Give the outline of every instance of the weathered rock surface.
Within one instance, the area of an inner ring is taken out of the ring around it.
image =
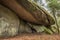
[[[31,0],[17,0],[17,4],[18,2],[26,11],[27,9],[27,13],[28,11],[32,16],[33,18],[34,16],[34,20],[35,18],[37,22],[36,23],[36,24],[47,25],[53,25],[55,22],[53,16],[52,18],[52,14],[51,16],[50,13],[44,9],[41,5],[39,7],[36,3],[29,1]],[[30,18],[31,18],[31,17],[30,16]],[[28,20],[28,19],[27,18],[27,20]],[[33,21],[33,23],[34,23],[34,22]]]
[[[15,14],[7,8],[6,8],[1,5],[0,6],[0,37],[4,37],[5,35],[5,37],[9,36],[13,36],[17,34],[18,32],[19,24],[19,20],[16,14]]]
[[[8,0],[10,1],[7,0],[3,1],[5,0],[0,0],[2,2],[0,3],[6,6],[15,12],[20,16],[20,18],[24,19],[26,21],[37,24],[46,25],[46,26],[49,25],[53,25],[55,22],[53,18],[45,9],[40,6],[40,8],[37,4],[36,6],[36,3],[30,2],[30,0]]]
[[[19,29],[19,33],[32,33],[33,29],[32,31],[31,28],[27,23],[28,22],[24,22],[24,21],[20,19],[20,24]]]
[[[1,5],[0,6],[0,37],[7,37],[14,36],[21,33],[32,33],[33,30],[31,30],[30,26],[25,22],[17,17],[17,15],[13,12],[7,8]]]

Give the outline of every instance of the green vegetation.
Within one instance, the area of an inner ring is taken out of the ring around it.
[[[56,11],[60,9],[60,2],[59,4],[58,0],[50,0],[48,5],[51,9],[53,13],[53,15],[55,18],[55,20],[58,32],[59,34],[59,26],[57,22],[56,13]]]

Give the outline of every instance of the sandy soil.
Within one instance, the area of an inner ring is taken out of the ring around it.
[[[21,34],[23,35],[14,36],[16,37],[4,38],[0,38],[0,40],[60,40],[60,35],[48,35],[44,34],[46,35],[34,34]]]

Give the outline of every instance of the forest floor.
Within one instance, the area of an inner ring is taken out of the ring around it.
[[[43,34],[45,35],[37,34],[21,34],[23,35],[14,36],[16,37],[4,38],[0,38],[0,40],[60,40],[60,35],[51,35]]]

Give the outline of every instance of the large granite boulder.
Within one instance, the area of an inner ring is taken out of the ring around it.
[[[47,12],[42,6],[41,8],[41,4],[39,7],[36,3],[32,2],[30,1],[32,0],[8,0],[10,1],[7,0],[3,1],[5,0],[0,0],[1,2],[0,3],[4,5],[13,11],[17,13],[15,14],[18,14],[20,18],[28,22],[35,24],[44,25],[44,26],[53,25],[55,23],[54,18],[48,13],[50,12]]]
[[[41,25],[46,25],[47,26],[47,25],[53,25],[55,22],[53,16],[46,10],[41,5],[37,5],[35,2],[31,2],[31,0],[17,0],[17,3],[19,3],[19,5],[21,5],[24,9],[27,10],[27,12],[29,12],[32,15],[32,17],[34,17],[34,19],[36,19],[35,23],[36,22],[35,24],[41,24]],[[27,15],[27,14],[26,15]],[[31,17],[30,17],[31,18]],[[28,19],[27,20],[28,20]],[[31,20],[32,21],[32,20]],[[37,22],[36,21],[37,21]],[[34,23],[34,22],[33,22]]]
[[[55,23],[54,18],[43,8],[41,6],[40,7],[37,5],[36,4],[29,1],[26,1],[26,0],[21,0],[19,1],[19,0],[15,1],[14,0],[10,0],[8,1],[6,0],[4,1],[4,0],[2,0],[3,2],[1,2],[3,5],[5,5],[6,7],[8,7],[8,8],[6,8],[1,5],[0,5],[0,35],[1,37],[4,37],[4,36],[14,36],[17,35],[18,33],[24,33],[25,32],[25,33],[32,33],[32,32],[45,32],[46,27],[45,26],[49,26],[50,27],[50,25],[53,25]],[[19,15],[21,19],[18,18],[17,15],[14,12],[15,12],[20,15]],[[22,20],[21,19],[24,19],[24,21]],[[36,25],[36,24],[39,24],[39,25]],[[21,9],[19,9],[21,7]],[[13,13],[12,11],[14,11]],[[25,12],[27,13],[25,14]],[[43,26],[41,26],[42,24]],[[52,32],[50,32],[51,34]],[[8,10],[11,9],[11,10]],[[5,3],[7,3],[5,4]],[[8,8],[10,8],[8,9]],[[33,18],[31,19],[31,18]],[[32,20],[32,19],[34,19]],[[34,23],[32,24],[32,23]],[[16,2],[16,3],[15,3]],[[12,4],[13,3],[13,4]],[[16,5],[15,5],[16,4]],[[16,9],[15,8],[16,8]],[[48,31],[48,30],[47,31]]]

